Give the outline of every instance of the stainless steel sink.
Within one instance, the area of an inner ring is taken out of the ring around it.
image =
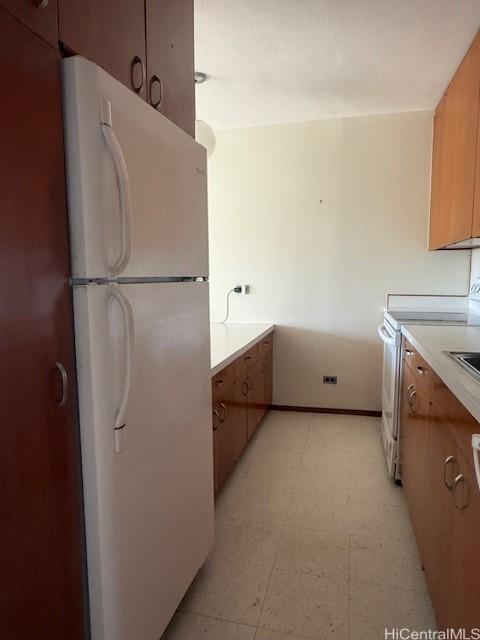
[[[446,351],[446,353],[468,372],[469,374],[477,380],[480,381],[480,352],[454,352]]]

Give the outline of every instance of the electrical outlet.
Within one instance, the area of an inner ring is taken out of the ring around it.
[[[328,375],[324,375],[326,376],[323,376],[323,384],[337,384],[337,376]]]
[[[250,293],[250,285],[246,284],[242,284],[240,285],[236,285],[234,288],[235,293],[246,295]]]

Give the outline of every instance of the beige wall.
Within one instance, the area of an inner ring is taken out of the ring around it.
[[[282,404],[380,410],[381,392],[382,347],[377,335],[386,293],[437,293],[466,294],[468,283],[468,252],[426,252],[432,121],[431,113],[413,113],[330,120],[217,132],[217,148],[209,162],[209,188],[212,321],[221,321],[225,311],[225,292],[236,284],[251,284],[250,296],[231,295],[231,320],[250,322],[270,321],[278,325],[275,360],[274,402]],[[324,374],[338,375],[337,386],[322,385]]]

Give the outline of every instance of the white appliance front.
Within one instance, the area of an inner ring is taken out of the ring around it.
[[[184,132],[126,87],[93,63],[76,55],[62,61],[68,197],[73,278],[127,278],[197,276],[208,276],[206,158],[205,149]]]
[[[397,462],[398,454],[399,394],[399,374],[401,363],[401,334],[390,326],[388,322],[385,322],[377,328],[379,335],[383,342],[383,371],[382,394],[382,422],[381,426],[382,440],[386,456],[386,463],[390,476],[398,479],[399,473]]]
[[[213,544],[213,477],[210,403],[208,289],[207,282],[109,285],[105,284],[74,285],[74,297],[88,569],[93,640],[151,640],[159,638]]]

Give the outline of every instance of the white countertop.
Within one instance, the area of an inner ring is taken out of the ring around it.
[[[458,399],[476,419],[480,422],[480,383],[472,377],[457,363],[443,351],[474,352],[480,352],[480,327],[474,326],[434,326],[408,324],[402,326],[402,332],[420,354]]]
[[[267,335],[274,329],[274,325],[269,324],[225,323],[211,323],[211,375],[213,376],[249,349],[254,344]]]

